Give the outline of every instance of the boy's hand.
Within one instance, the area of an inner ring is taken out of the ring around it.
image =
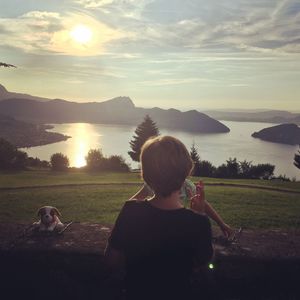
[[[195,195],[192,197],[191,198],[190,206],[192,210],[196,211],[196,212],[204,214],[205,212],[205,205],[206,207],[205,200],[204,186],[201,180],[200,182],[196,184],[196,195]]]

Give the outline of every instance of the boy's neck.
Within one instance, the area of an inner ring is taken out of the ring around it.
[[[173,192],[170,196],[165,197],[157,195],[153,195],[155,196],[149,200],[153,206],[157,207],[157,208],[169,210],[183,208],[183,206],[180,201],[180,191],[175,191],[177,192]]]

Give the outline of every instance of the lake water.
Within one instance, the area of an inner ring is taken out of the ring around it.
[[[251,137],[252,133],[270,126],[274,126],[274,124],[246,122],[221,121],[232,130],[228,133],[214,134],[196,134],[179,131],[161,130],[161,134],[174,136],[180,139],[189,149],[194,142],[202,159],[210,161],[217,166],[223,163],[230,157],[235,157],[239,160],[244,160],[251,161],[255,164],[260,163],[270,163],[276,165],[275,172],[276,175],[285,174],[290,178],[295,177],[300,181],[300,170],[293,166],[293,161],[294,155],[299,148],[295,146],[266,142]],[[100,124],[78,123],[72,123],[70,124],[54,124],[52,131],[58,132],[73,137],[65,141],[42,146],[23,149],[31,156],[46,160],[50,160],[50,156],[54,153],[61,152],[69,157],[71,166],[79,167],[85,165],[85,157],[90,149],[101,148],[105,157],[113,154],[122,155],[125,159],[134,169],[138,165],[132,162],[127,153],[130,149],[129,142],[134,134],[135,126],[104,125]]]

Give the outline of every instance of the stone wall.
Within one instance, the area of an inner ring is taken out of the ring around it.
[[[30,225],[22,224],[0,224],[0,255],[2,295],[9,294],[8,298],[2,299],[18,299],[22,297],[34,299],[122,299],[122,277],[111,278],[103,259],[103,252],[111,228],[99,224],[73,223],[61,234],[41,234],[34,231]],[[299,299],[300,291],[298,282],[300,277],[300,236],[299,231],[257,231],[243,230],[235,243],[228,243],[220,236],[218,232],[214,231],[214,241],[216,253],[213,263],[213,269],[206,268],[194,278],[194,288],[207,289],[212,297],[219,295],[219,299]]]

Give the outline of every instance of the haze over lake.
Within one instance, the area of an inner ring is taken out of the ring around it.
[[[275,165],[275,175],[284,174],[291,178],[296,177],[299,181],[300,177],[299,169],[293,166],[293,162],[294,154],[298,151],[298,146],[294,146],[267,142],[250,137],[252,133],[267,127],[274,126],[274,124],[263,123],[222,121],[222,123],[229,127],[231,131],[229,133],[213,134],[198,134],[160,129],[161,134],[175,136],[185,143],[189,149],[194,141],[202,160],[207,160],[217,166],[225,162],[229,157],[244,160],[251,161],[255,164],[262,163],[270,163]],[[125,159],[134,169],[138,165],[132,162],[127,153],[129,150],[129,142],[134,134],[135,126],[107,125],[83,123],[72,123],[70,124],[54,124],[54,128],[50,131],[58,132],[73,137],[66,141],[42,146],[23,149],[27,152],[29,156],[37,157],[41,159],[49,160],[51,155],[57,152],[61,152],[69,157],[71,166],[79,167],[85,165],[85,157],[90,149],[101,148],[105,156],[114,155],[122,155]]]

